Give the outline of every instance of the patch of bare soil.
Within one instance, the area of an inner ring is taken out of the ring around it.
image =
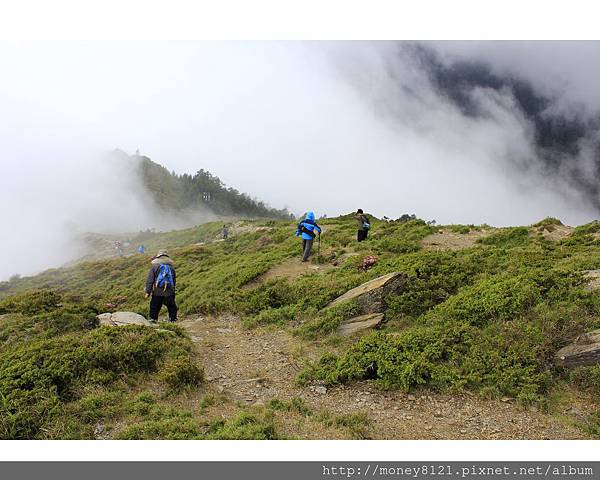
[[[267,233],[270,229],[267,227],[262,227],[247,223],[243,221],[239,221],[234,223],[229,226],[229,237],[238,236],[244,234],[258,232],[263,232]],[[223,242],[222,232],[218,232],[214,238],[204,241],[198,242],[194,245],[204,245],[208,243],[216,243]]]
[[[472,395],[408,394],[397,391],[379,391],[368,381],[330,388],[320,385],[301,387],[295,383],[296,374],[303,368],[304,359],[314,359],[319,355],[318,346],[301,340],[282,330],[263,328],[248,330],[242,328],[239,319],[231,315],[212,318],[190,317],[180,323],[189,333],[198,351],[207,379],[207,389],[217,395],[248,405],[265,405],[275,398],[289,401],[298,396],[316,414],[327,412],[333,416],[363,415],[369,423],[359,438],[389,439],[579,439],[588,438],[585,433],[573,426],[573,422],[584,416],[585,410],[598,407],[583,403],[574,409],[570,406],[558,417],[518,406],[513,399],[485,400]],[[298,421],[298,416],[278,414],[278,421],[285,432],[298,438],[357,438],[355,434],[343,429],[323,426],[316,420],[310,420],[310,426]]]
[[[245,289],[250,289],[258,287],[269,280],[282,278],[289,279],[294,279],[304,275],[321,274],[334,268],[334,266],[330,264],[314,264],[310,262],[303,262],[299,259],[291,259],[273,267],[266,272],[244,286]]]
[[[422,240],[423,247],[428,250],[459,250],[469,248],[475,246],[477,240],[491,234],[493,230],[472,230],[468,233],[459,233],[448,230],[440,230],[439,232],[429,235]]]
[[[269,227],[263,227],[257,226],[253,224],[244,222],[237,222],[230,226],[229,230],[229,234],[235,236],[248,233],[252,233],[260,231],[264,231],[265,232],[269,231]]]
[[[545,239],[552,241],[559,241],[569,236],[573,232],[574,228],[569,226],[561,225],[546,225],[548,226],[538,227],[537,231],[542,234]]]

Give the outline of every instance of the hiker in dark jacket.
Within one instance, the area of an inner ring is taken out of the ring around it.
[[[145,290],[146,298],[151,297],[149,311],[149,318],[151,322],[157,322],[160,310],[163,304],[167,307],[169,317],[169,321],[174,322],[177,320],[177,307],[175,299],[176,274],[173,262],[169,256],[167,251],[162,250],[151,261],[152,265],[148,273]],[[170,278],[168,273],[170,269]]]
[[[358,224],[358,230],[357,237],[358,243],[367,239],[368,231],[370,227],[370,222],[367,216],[364,214],[362,209],[358,209],[355,215],[355,218]]]
[[[320,236],[321,229],[314,220],[315,216],[313,212],[309,211],[303,221],[299,223],[297,227],[296,236],[301,236],[302,240],[302,245],[303,257],[302,262],[308,261],[314,240],[316,236],[315,231],[316,229]]]

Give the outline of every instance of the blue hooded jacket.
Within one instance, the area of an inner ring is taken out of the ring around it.
[[[305,219],[301,222],[298,225],[296,233],[296,236],[300,236],[305,240],[309,240],[314,239],[309,234],[302,231],[302,228],[314,233],[315,228],[321,234],[321,228],[316,224],[314,220],[315,216],[313,212],[309,211],[307,214]]]

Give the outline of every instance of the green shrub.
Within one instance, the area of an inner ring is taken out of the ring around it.
[[[178,392],[187,387],[200,385],[204,380],[204,371],[196,365],[189,357],[179,357],[168,361],[161,371],[160,378],[169,386],[172,391]]]
[[[75,307],[70,306],[66,308],[62,308],[46,313],[41,313],[33,317],[25,317],[21,315],[16,315],[10,314],[0,324],[0,352],[13,343],[31,340],[37,338],[50,338],[60,334],[72,332],[78,332],[95,328],[99,323],[94,310],[85,306]]]
[[[588,416],[587,420],[583,426],[582,425],[583,429],[595,437],[600,439],[600,409]]]
[[[477,243],[485,245],[490,245],[499,247],[508,248],[527,245],[530,241],[529,234],[529,230],[525,227],[515,227],[513,228],[508,228],[502,229],[490,235],[478,239]]]
[[[535,325],[525,322],[503,322],[488,326],[478,334],[473,336],[469,349],[461,363],[461,376],[465,381],[465,385],[479,391],[485,396],[493,398],[503,396],[516,397],[521,403],[531,403],[539,400],[541,395],[547,392],[550,385],[551,375],[545,364],[542,339],[543,334]]]
[[[465,234],[469,234],[472,228],[473,227],[466,225],[451,225],[450,227],[450,231],[454,233]]]
[[[203,429],[200,423],[192,418],[190,414],[179,414],[177,415],[167,415],[163,418],[145,420],[129,425],[122,431],[118,435],[117,439],[136,440],[156,440],[154,439],[167,440],[203,439]]]
[[[204,395],[200,402],[199,408],[200,412],[204,412],[208,407],[215,405],[216,401],[216,399],[214,395],[210,394],[205,394],[207,395]]]
[[[600,230],[600,221],[594,221],[587,224],[576,227],[570,236],[579,236],[590,235],[596,233]]]
[[[538,222],[533,225],[535,227],[544,227],[548,226],[557,225],[562,226],[563,224],[559,219],[552,217],[547,217],[542,220]]]
[[[296,330],[296,333],[306,338],[314,338],[318,335],[328,335],[334,333],[335,331],[343,321],[352,318],[358,314],[358,307],[355,301],[349,301],[326,309],[318,313],[316,318],[309,320]]]
[[[460,255],[454,252],[422,252],[412,259],[409,257],[405,258],[405,263],[401,263],[395,266],[397,270],[411,273],[405,288],[400,294],[389,296],[386,300],[388,309],[387,316],[393,316],[401,315],[416,318],[455,294],[462,287],[470,284],[477,279],[480,272],[485,270],[486,264],[478,255]]]
[[[239,298],[240,308],[245,314],[256,314],[267,309],[274,309],[294,303],[294,299],[293,291],[290,287],[287,281],[281,280],[272,280],[255,289],[242,293]]]
[[[574,385],[583,390],[588,391],[596,395],[600,395],[600,365],[594,365],[596,366],[581,367],[577,368],[570,372],[570,379],[574,384]]]
[[[305,417],[313,416],[312,410],[308,407],[303,399],[299,397],[293,397],[291,401],[283,401],[279,399],[275,398],[270,401],[269,406],[270,409],[280,411],[295,412]]]
[[[51,290],[36,290],[22,293],[12,296],[0,301],[0,314],[11,313],[18,313],[26,315],[33,315],[45,312],[49,312],[59,308],[62,298],[59,294]]]
[[[274,421],[272,412],[267,410],[261,414],[260,413],[242,412],[232,419],[228,421],[218,421],[213,423],[206,436],[207,439],[232,440],[270,440],[278,438],[275,429]]]
[[[354,412],[354,413],[342,415],[335,417],[332,424],[338,427],[344,428],[349,431],[350,435],[355,439],[362,440],[369,439],[369,428],[372,423],[368,416],[365,412]]]
[[[131,326],[118,328],[102,327],[88,331],[72,332],[48,338],[43,337],[26,342],[16,342],[5,347],[0,353],[0,438],[38,438],[44,435],[42,427],[63,412],[66,404],[79,398],[81,387],[108,385],[126,374],[132,375],[155,371],[160,360],[174,353],[179,355],[189,349],[189,340],[177,338],[146,327]]]
[[[438,361],[446,359],[456,351],[458,355],[470,331],[466,325],[453,329],[423,326],[393,336],[377,333],[365,337],[355,344],[340,359],[330,354],[322,356],[317,365],[301,374],[300,381],[305,382],[312,378],[319,379],[331,384],[358,379],[375,379],[378,386],[384,389],[398,388],[406,392],[416,386],[429,383],[441,385],[453,381],[455,376],[449,369],[440,366]]]
[[[262,310],[256,316],[244,318],[243,322],[246,327],[253,327],[259,325],[273,324],[282,326],[293,320],[301,313],[308,313],[303,311],[298,305],[287,305],[280,308],[270,308]]]
[[[298,376],[301,384],[317,379],[332,384],[354,380],[371,379],[382,389],[397,389],[408,391],[423,385],[441,391],[458,391],[468,387],[488,396],[511,395],[524,402],[535,401],[548,390],[550,376],[540,359],[535,336],[517,330],[510,335],[498,335],[498,330],[492,328],[482,331],[466,324],[446,324],[418,327],[393,336],[376,333],[362,339],[340,357],[329,354],[323,356],[318,363],[307,368]]]
[[[481,327],[495,320],[515,320],[536,304],[541,298],[540,288],[532,281],[522,277],[494,277],[480,281],[475,285],[465,287],[445,302],[437,306],[428,313],[428,319],[441,319],[454,322],[462,322]]]

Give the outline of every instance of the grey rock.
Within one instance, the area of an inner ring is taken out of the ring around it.
[[[399,272],[393,272],[367,282],[347,292],[328,304],[325,308],[332,307],[353,300],[357,303],[359,313],[363,315],[383,312],[385,308],[385,304],[384,300],[388,295],[402,292],[405,288],[408,278],[406,274]]]
[[[600,270],[588,270],[583,272],[582,272],[585,279],[587,283],[584,288],[588,291],[594,291],[600,289]]]
[[[569,368],[574,367],[600,364],[600,329],[579,335],[572,344],[566,346],[558,351],[555,355],[555,361],[556,365]]]
[[[155,326],[143,316],[133,312],[115,312],[113,313],[104,313],[97,316],[101,326],[102,325],[115,326],[138,325],[151,327]]]
[[[338,335],[345,336],[364,330],[375,328],[383,322],[384,317],[384,313],[375,313],[373,314],[369,314],[363,315],[344,321],[338,328],[336,332]]]
[[[101,423],[97,423],[94,427],[94,428],[93,432],[94,436],[98,436],[105,432],[105,426]]]

